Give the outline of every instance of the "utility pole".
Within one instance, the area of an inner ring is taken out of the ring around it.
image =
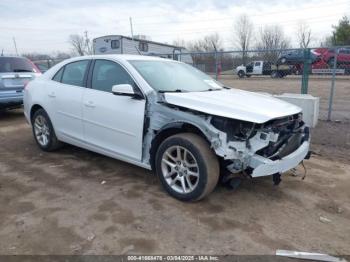
[[[14,46],[15,48],[16,54],[18,57],[18,53],[16,41],[15,37],[13,37]]]
[[[141,55],[141,53],[137,46],[136,45],[134,41],[133,25],[132,21],[132,17],[129,17],[130,25],[131,35],[132,41],[134,45],[135,48],[140,55]]]
[[[130,24],[130,28],[131,32],[132,41],[134,41],[133,27],[132,18],[133,17],[129,17]]]
[[[91,47],[90,44],[90,40],[88,36],[88,31],[84,31],[85,39],[85,44],[87,55],[91,55],[92,53]]]

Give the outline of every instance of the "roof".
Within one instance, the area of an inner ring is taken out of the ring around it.
[[[128,36],[118,35],[108,35],[99,37],[93,39],[93,41],[100,38],[111,37],[118,37],[125,38],[131,40],[144,42],[154,44],[170,47],[175,48],[181,49],[185,49],[185,47],[178,46],[162,43],[149,40],[147,40],[135,38],[134,39]]]
[[[74,57],[63,61],[68,61],[72,62],[77,60],[90,59],[109,59],[114,60],[112,59],[128,61],[133,60],[152,61],[165,61],[165,60],[177,62],[175,60],[162,58],[158,57],[150,56],[137,55],[123,54],[107,54],[105,55],[96,55],[84,56]]]
[[[75,57],[64,60],[61,62],[57,64],[48,70],[43,76],[46,79],[52,78],[59,68],[60,68],[64,65],[77,61],[93,59],[100,59],[113,60],[117,62],[123,62],[121,63],[127,62],[131,60],[152,61],[164,61],[175,62],[179,63],[180,62],[174,60],[161,58],[160,57],[144,56],[140,55],[118,54],[108,54],[104,55],[97,55],[83,56]]]

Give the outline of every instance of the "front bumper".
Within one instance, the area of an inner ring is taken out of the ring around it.
[[[253,170],[251,177],[258,177],[272,175],[276,173],[282,173],[287,171],[298,166],[301,161],[303,161],[308,154],[309,150],[310,142],[308,141],[304,141],[297,150],[286,156],[278,160],[274,161],[256,154],[252,156],[249,165]]]

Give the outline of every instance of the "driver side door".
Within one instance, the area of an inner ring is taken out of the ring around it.
[[[138,88],[135,82],[128,72],[118,63],[109,60],[97,59],[93,63],[88,82],[88,87],[85,91],[83,97],[83,117],[85,140],[88,145],[93,146],[96,150],[101,151],[106,154],[115,156],[121,159],[131,159],[135,161],[141,161],[142,154],[143,131],[145,108],[145,99],[136,99],[130,96],[116,95],[112,93],[112,86],[120,84],[130,84],[136,89]]]

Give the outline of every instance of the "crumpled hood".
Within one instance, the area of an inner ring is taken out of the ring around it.
[[[167,103],[187,108],[208,114],[257,123],[263,123],[273,119],[295,114],[301,112],[301,108],[268,95],[245,91],[237,89],[231,89],[229,90],[199,92],[177,93],[165,93],[164,96]]]

